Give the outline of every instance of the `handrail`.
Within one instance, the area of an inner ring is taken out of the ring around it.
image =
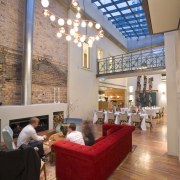
[[[164,48],[160,49],[152,50],[141,52],[132,53],[128,54],[125,54],[114,56],[109,57],[97,60],[97,76],[99,75],[103,75],[115,73],[122,73],[127,72],[151,70],[161,69],[165,69],[165,52]]]

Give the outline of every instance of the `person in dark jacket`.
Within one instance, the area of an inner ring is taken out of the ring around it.
[[[86,146],[93,146],[91,145],[95,144],[95,138],[93,129],[93,125],[91,121],[85,120],[87,121],[83,121],[82,126],[82,132],[84,140]]]
[[[39,180],[40,174],[41,161],[38,155],[34,149],[35,148],[29,147],[31,146],[22,145],[20,148],[20,149],[9,151],[10,150],[4,151],[0,151],[0,180]]]

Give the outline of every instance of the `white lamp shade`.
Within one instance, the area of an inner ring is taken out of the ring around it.
[[[59,20],[58,18],[58,24],[61,26],[63,26],[65,23],[64,19],[60,18]]]
[[[51,21],[55,21],[56,17],[53,15],[51,15],[50,18]]]
[[[47,8],[49,5],[49,0],[41,0],[41,3],[44,8]]]

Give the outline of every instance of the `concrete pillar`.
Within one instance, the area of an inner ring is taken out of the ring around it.
[[[167,111],[168,115],[167,130],[167,142],[168,154],[170,155],[179,156],[180,158],[180,142],[179,137],[180,123],[180,64],[180,60],[178,56],[178,53],[180,56],[180,48],[178,51],[178,44],[180,45],[178,38],[180,38],[179,33],[180,35],[179,31],[175,31],[173,32],[165,33],[165,51],[166,63],[167,83]]]
[[[31,103],[32,85],[32,58],[33,40],[34,21],[34,0],[26,0],[25,15],[25,19],[24,26],[25,24],[24,35],[24,52],[23,71],[23,104],[26,105],[30,105]]]
[[[179,146],[178,151],[179,149],[178,155],[179,153],[179,161],[180,159],[180,29],[178,32],[177,30],[176,37],[176,77],[177,93],[177,97],[178,113],[178,117],[177,121],[178,127],[178,134]]]

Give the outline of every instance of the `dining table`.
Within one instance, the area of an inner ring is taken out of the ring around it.
[[[127,112],[127,113],[131,110],[128,108],[120,108],[121,112],[123,113]]]
[[[154,117],[155,118],[156,117],[156,113],[160,113],[159,112],[161,108],[162,107],[145,107],[144,109],[145,113],[149,115],[150,116]]]
[[[98,119],[97,112],[103,112],[104,114],[104,123],[108,123],[108,111],[96,111],[94,112],[93,121],[94,125],[96,123]]]
[[[140,125],[142,130],[145,131],[147,130],[146,125],[146,119],[148,119],[148,114],[144,113],[141,113],[139,114],[142,119],[141,124],[142,125]],[[115,124],[120,124],[120,119],[118,118],[122,115],[120,114],[125,114],[121,112],[115,112],[115,117],[116,115],[115,120]],[[128,122],[129,125],[132,125],[132,115],[137,113],[127,113],[128,117],[129,117]]]
[[[107,124],[108,122],[108,111],[95,111],[94,114],[93,121],[94,125],[96,123],[98,119],[97,112],[103,112],[104,114],[104,123]],[[140,113],[140,117],[142,118],[141,125],[140,125],[142,130],[145,131],[147,130],[146,125],[146,119],[148,119],[148,114],[146,113]],[[121,114],[125,114],[120,111],[117,111],[114,113],[115,117],[115,124],[120,124],[120,121],[119,117]],[[128,124],[131,125],[132,125],[132,118],[131,118],[133,114],[137,114],[135,113],[127,113],[128,117],[129,117]]]

